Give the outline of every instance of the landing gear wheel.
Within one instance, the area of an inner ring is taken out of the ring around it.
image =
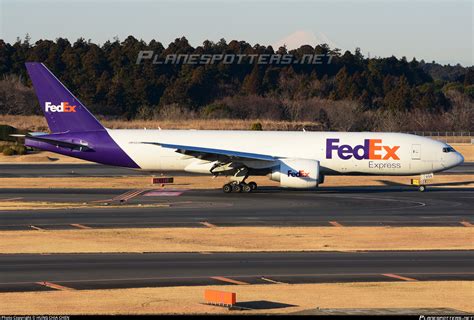
[[[232,191],[237,193],[238,192],[242,192],[242,186],[239,184],[234,184],[232,187],[233,190]]]
[[[418,189],[420,192],[424,192],[426,190],[426,186],[424,185],[420,185],[418,188]]]
[[[225,184],[223,187],[223,192],[226,193],[231,193],[233,190],[233,188],[231,184]]]
[[[251,186],[250,187],[252,191],[257,189],[257,184],[255,182],[251,182],[247,184],[249,185],[247,186]]]
[[[242,191],[246,193],[248,193],[252,191],[252,189],[250,185],[251,184],[242,184]]]

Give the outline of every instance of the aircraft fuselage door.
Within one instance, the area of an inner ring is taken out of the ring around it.
[[[421,158],[421,145],[419,144],[413,144],[412,146],[411,159],[414,160],[420,160]]]

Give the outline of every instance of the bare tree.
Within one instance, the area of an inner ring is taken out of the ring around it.
[[[0,114],[22,114],[27,115],[40,113],[40,109],[37,104],[37,100],[33,88],[28,87],[23,84],[18,76],[8,75],[3,78],[0,82]]]

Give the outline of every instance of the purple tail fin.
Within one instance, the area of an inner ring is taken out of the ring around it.
[[[40,104],[52,133],[75,132],[104,130],[104,128],[99,122],[87,109],[49,70],[44,64],[35,62],[27,62],[26,67],[36,92]]]

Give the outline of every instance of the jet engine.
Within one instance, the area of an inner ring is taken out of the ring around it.
[[[319,161],[315,160],[301,159],[281,159],[278,167],[274,168],[271,174],[269,174],[269,178],[274,181],[279,181],[282,187],[293,188],[316,188],[323,177],[320,174],[320,170]]]

